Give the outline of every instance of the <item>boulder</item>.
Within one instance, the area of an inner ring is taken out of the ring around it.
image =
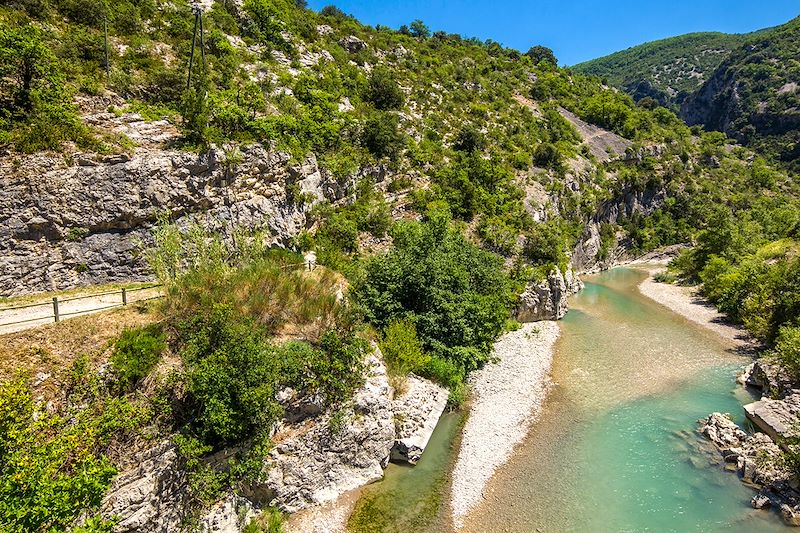
[[[745,405],[744,409],[747,417],[757,428],[767,434],[773,441],[782,443],[787,439],[798,435],[796,428],[797,422],[800,417],[800,390],[794,390],[783,399],[777,399],[763,398],[762,400]]]
[[[343,38],[339,41],[340,46],[350,53],[357,53],[367,48],[367,44],[362,40],[354,35],[350,35],[350,36]]]
[[[767,508],[771,506],[771,502],[770,498],[762,493],[755,495],[751,500],[751,504],[754,509],[763,509]]]
[[[520,301],[516,311],[516,319],[523,323],[547,320],[557,320],[563,318],[568,310],[567,297],[569,293],[563,276],[559,269],[555,269],[543,282],[529,284],[520,297]]]
[[[739,379],[741,383],[761,390],[763,395],[773,398],[783,398],[793,387],[794,381],[789,375],[784,368],[777,364],[772,363],[763,359],[759,359],[749,365]]]
[[[391,461],[396,462],[406,462],[414,464],[419,460],[447,404],[449,393],[445,388],[428,380],[411,374],[406,378],[405,392],[394,399],[392,405],[396,430],[395,442],[391,451]]]

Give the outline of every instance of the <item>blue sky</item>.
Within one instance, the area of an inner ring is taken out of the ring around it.
[[[740,33],[780,24],[800,15],[800,0],[671,0],[667,1],[629,0],[594,1],[590,0],[482,0],[397,0],[391,1],[369,0],[309,0],[309,7],[318,10],[325,5],[333,4],[367,24],[381,24],[395,28],[418,17],[432,29],[493,40],[525,52],[533,44],[542,44],[553,49],[562,65],[570,65],[656,39],[697,31],[716,31]]]

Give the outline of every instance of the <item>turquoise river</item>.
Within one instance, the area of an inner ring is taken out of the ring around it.
[[[716,452],[696,434],[697,420],[714,411],[729,412],[742,423],[742,405],[752,397],[734,382],[736,374],[747,361],[719,337],[641,295],[637,287],[647,274],[642,270],[619,268],[588,278],[585,290],[570,299],[570,311],[563,321],[552,370],[553,385],[541,415],[525,440],[490,482],[484,502],[469,516],[465,532],[547,532],[719,532],[786,531],[775,513],[750,509],[749,502],[754,493],[723,467]],[[371,487],[373,497],[390,491],[397,507],[401,488],[425,490],[426,480],[437,485],[454,454],[452,421],[448,418],[435,439],[429,465],[419,464],[430,473],[427,477],[399,468],[389,471],[386,480]],[[447,495],[426,503],[441,506],[436,519],[396,515],[380,524],[385,531],[449,531]],[[383,514],[375,507],[373,519]]]

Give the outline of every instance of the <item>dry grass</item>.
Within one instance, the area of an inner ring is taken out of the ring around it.
[[[107,362],[110,355],[111,342],[117,338],[125,328],[137,327],[156,322],[160,317],[153,304],[131,306],[112,311],[83,316],[14,333],[0,335],[0,382],[14,377],[20,372],[26,372],[35,378],[38,373],[50,374],[56,378],[72,365],[79,357],[88,356],[94,367]],[[57,385],[56,380],[49,379],[37,387],[37,392],[44,394]],[[40,380],[34,379],[34,385]]]

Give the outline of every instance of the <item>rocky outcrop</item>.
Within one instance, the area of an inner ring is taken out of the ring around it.
[[[385,368],[379,356],[372,356],[369,361],[369,376],[365,384],[355,395],[350,405],[338,411],[308,420],[300,425],[287,426],[277,432],[273,439],[277,443],[266,462],[266,479],[250,488],[248,496],[259,504],[275,506],[286,512],[294,512],[312,505],[329,502],[345,492],[382,478],[395,438],[394,418],[391,406],[392,394]]]
[[[571,262],[576,271],[580,273],[590,272],[608,268],[622,261],[629,259],[627,251],[629,243],[620,240],[619,236],[615,237],[612,243],[604,245],[601,235],[602,224],[618,224],[636,214],[648,216],[663,205],[667,197],[666,191],[661,188],[649,188],[642,191],[631,188],[622,192],[617,198],[602,203],[590,222],[586,226],[572,253]]]
[[[794,526],[800,525],[800,493],[797,492],[792,474],[786,467],[780,447],[763,433],[747,434],[726,415],[714,413],[700,421],[700,432],[714,444],[721,453],[726,464],[739,474],[741,480],[759,490],[758,494],[752,498],[751,504],[754,508],[761,509],[772,507],[778,508],[785,523]]]
[[[762,398],[762,400],[745,405],[744,410],[748,419],[760,430],[782,446],[787,446],[786,440],[798,436],[796,425],[800,419],[800,389],[786,395],[785,399],[778,399]]]
[[[350,53],[357,53],[367,48],[367,44],[362,40],[354,35],[351,35],[344,38],[339,41],[340,46]]]
[[[544,281],[537,283],[530,283],[522,294],[515,314],[518,321],[525,323],[546,320],[559,320],[566,315],[568,308],[567,298],[569,294],[575,293],[583,288],[583,284],[571,269],[567,270],[566,278],[559,269],[555,269]]]
[[[276,445],[265,460],[263,480],[243,488],[240,495],[229,494],[209,509],[198,521],[200,531],[239,532],[260,509],[270,504],[290,513],[314,505],[332,501],[345,492],[382,478],[395,438],[395,419],[392,407],[393,391],[378,350],[369,358],[367,379],[348,405],[339,410],[322,414],[313,406],[297,407],[307,415],[305,420],[293,423],[287,419],[274,431],[273,440]],[[138,532],[165,533],[178,530],[190,511],[187,475],[174,443],[165,441],[134,458],[135,466],[115,479],[100,507],[104,516],[118,517],[119,521],[114,531],[118,533]],[[217,464],[230,455],[231,450],[224,450],[207,461]],[[417,394],[408,397],[405,403],[410,404],[415,397],[418,403],[429,406]],[[439,394],[429,405],[438,405]],[[435,408],[416,410],[433,413]],[[300,417],[299,410],[294,410],[293,417]],[[427,384],[421,390],[433,391]],[[432,422],[426,418],[423,427]]]
[[[395,462],[407,462],[415,465],[420,458],[448,402],[449,394],[448,390],[441,386],[423,378],[411,374],[406,378],[405,392],[394,399],[392,405],[396,430],[396,439],[391,451],[391,460]]]
[[[99,157],[79,154],[69,166],[63,158],[39,154],[23,157],[18,166],[0,164],[0,297],[39,291],[58,290],[99,283],[148,279],[150,273],[140,251],[140,244],[149,242],[151,229],[160,213],[167,213],[180,223],[191,217],[217,226],[223,235],[235,226],[263,230],[270,236],[270,244],[284,244],[306,227],[308,209],[323,198],[335,200],[345,196],[345,186],[337,183],[319,168],[313,155],[301,163],[292,162],[289,154],[271,151],[258,143],[231,150],[226,156],[220,149],[198,154],[159,148],[140,148],[134,154]]]
[[[761,390],[763,395],[772,398],[782,398],[793,389],[794,381],[784,368],[777,364],[771,363],[763,359],[759,359],[750,364],[739,377],[738,381],[747,386],[756,388]]]
[[[135,467],[117,477],[113,482],[101,505],[101,511],[104,516],[117,517],[119,521],[113,530],[117,533],[135,533],[142,532],[165,533],[177,530],[185,516],[185,509],[188,501],[187,478],[175,446],[170,441],[165,441],[138,455],[135,460]]]

